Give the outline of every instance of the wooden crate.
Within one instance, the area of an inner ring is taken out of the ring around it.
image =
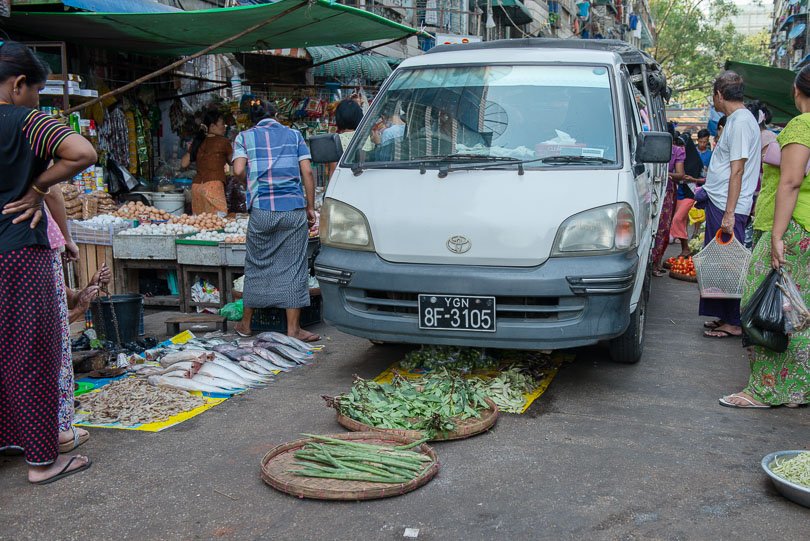
[[[88,244],[78,244],[79,250],[79,260],[74,265],[76,280],[76,287],[80,289],[86,287],[92,277],[102,266],[106,262],[112,273],[112,277],[108,288],[111,293],[124,293],[121,289],[121,285],[115,271],[115,266],[113,255],[113,250],[111,246]]]

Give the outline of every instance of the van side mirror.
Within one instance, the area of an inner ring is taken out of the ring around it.
[[[643,132],[638,135],[636,155],[636,161],[640,163],[669,163],[672,153],[672,136],[667,132]]]
[[[339,161],[343,153],[342,145],[340,138],[337,134],[324,134],[311,137],[308,142],[313,163],[331,163]]]

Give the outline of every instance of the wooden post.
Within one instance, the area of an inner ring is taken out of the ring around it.
[[[304,0],[301,3],[286,10],[262,22],[252,26],[242,31],[235,35],[220,41],[190,56],[184,57],[158,70],[139,78],[134,81],[107,93],[94,99],[64,111],[63,115],[68,115],[73,112],[77,112],[111,97],[118,95],[138,86],[147,81],[170,71],[182,65],[191,60],[212,52],[221,47],[255,31],[283,17],[308,5],[308,1]]]

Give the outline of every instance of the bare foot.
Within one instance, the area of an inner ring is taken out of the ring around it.
[[[288,336],[291,336],[298,339],[304,342],[314,342],[319,340],[322,338],[318,335],[301,329],[296,332],[292,334],[288,332]]]
[[[90,461],[86,456],[78,455],[68,456],[60,455],[53,464],[45,466],[29,466],[28,475],[29,482],[36,483],[44,481],[60,474],[62,471],[75,456],[75,459],[64,473],[74,472],[86,468]]]

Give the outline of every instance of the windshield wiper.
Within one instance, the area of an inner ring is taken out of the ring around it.
[[[486,168],[492,166],[492,162],[498,162],[515,163],[519,165],[519,174],[523,174],[522,160],[518,158],[470,153],[456,153],[443,156],[424,156],[410,161],[420,164],[420,173],[425,175],[426,171],[425,164],[442,164],[438,174],[439,178],[445,178],[451,170],[450,164],[459,163],[465,163],[463,169],[471,169]]]
[[[616,161],[607,158],[596,156],[585,156],[581,155],[579,156],[550,156],[538,159],[535,161],[542,163],[555,163],[570,164],[589,163],[612,164]]]

